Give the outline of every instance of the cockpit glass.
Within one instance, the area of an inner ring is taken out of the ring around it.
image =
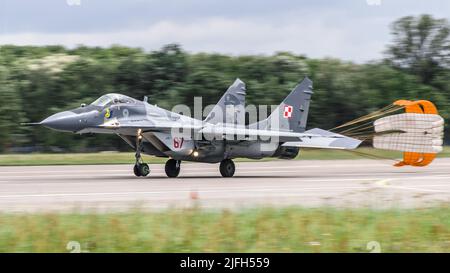
[[[107,106],[114,103],[132,103],[135,101],[131,98],[123,95],[117,94],[108,94],[102,96],[93,102],[92,105],[103,107]]]
[[[101,106],[101,107],[105,106],[111,102],[111,100],[109,96],[107,95],[103,95],[105,96],[102,96],[96,100],[92,103],[90,104],[97,106]]]

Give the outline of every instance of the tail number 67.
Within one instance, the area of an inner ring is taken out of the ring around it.
[[[180,138],[177,137],[173,138],[173,147],[177,149],[181,149],[183,145],[184,141],[184,138],[182,137]]]

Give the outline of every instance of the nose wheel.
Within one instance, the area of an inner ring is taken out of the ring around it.
[[[221,161],[219,169],[222,176],[225,177],[231,177],[234,175],[235,171],[235,166],[234,162],[230,159],[225,159]]]
[[[147,176],[150,172],[150,170],[148,164],[144,163],[136,163],[134,166],[133,170],[135,175],[139,177],[140,176]]]
[[[165,167],[165,171],[167,176],[173,178],[178,176],[180,172],[180,167],[181,161],[179,160],[170,159],[166,162]]]
[[[141,132],[142,131],[138,130],[136,138],[136,152],[135,154],[136,162],[133,169],[134,174],[139,177],[139,176],[143,176],[143,177],[147,176],[150,172],[150,170],[148,164],[144,163],[142,157],[141,158],[142,144],[142,137]]]

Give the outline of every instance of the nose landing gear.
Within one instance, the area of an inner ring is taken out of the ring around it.
[[[133,170],[135,175],[139,177],[140,176],[147,176],[150,172],[150,170],[148,164],[144,163],[136,163],[134,166]]]
[[[133,169],[135,175],[139,177],[140,176],[147,176],[150,172],[150,170],[148,164],[144,163],[141,156],[142,146],[142,139],[141,130],[139,129],[137,133],[136,140],[136,152],[135,154],[136,162]]]

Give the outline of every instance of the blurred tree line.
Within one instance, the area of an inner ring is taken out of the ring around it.
[[[238,77],[247,83],[247,104],[277,105],[304,76],[309,76],[314,82],[314,92],[308,123],[308,128],[319,127],[328,129],[383,107],[398,99],[427,99],[436,103],[448,126],[450,94],[450,27],[446,20],[433,18],[427,15],[415,17],[404,17],[393,23],[392,28],[393,41],[387,48],[384,59],[363,64],[357,64],[336,59],[313,59],[287,52],[279,52],[273,55],[235,56],[204,53],[191,54],[184,51],[178,44],[169,44],[157,51],[147,52],[141,49],[118,46],[107,48],[79,46],[71,50],[60,46],[20,46],[6,45],[0,46],[0,152],[12,152],[32,150],[53,151],[90,151],[106,149],[126,150],[127,146],[121,139],[113,135],[76,135],[52,131],[44,128],[19,126],[19,122],[37,122],[58,111],[79,107],[81,103],[90,103],[103,94],[113,92],[122,93],[138,99],[148,96],[149,102],[170,109],[177,104],[193,105],[193,96],[203,96],[203,105],[215,104],[230,84]]]

